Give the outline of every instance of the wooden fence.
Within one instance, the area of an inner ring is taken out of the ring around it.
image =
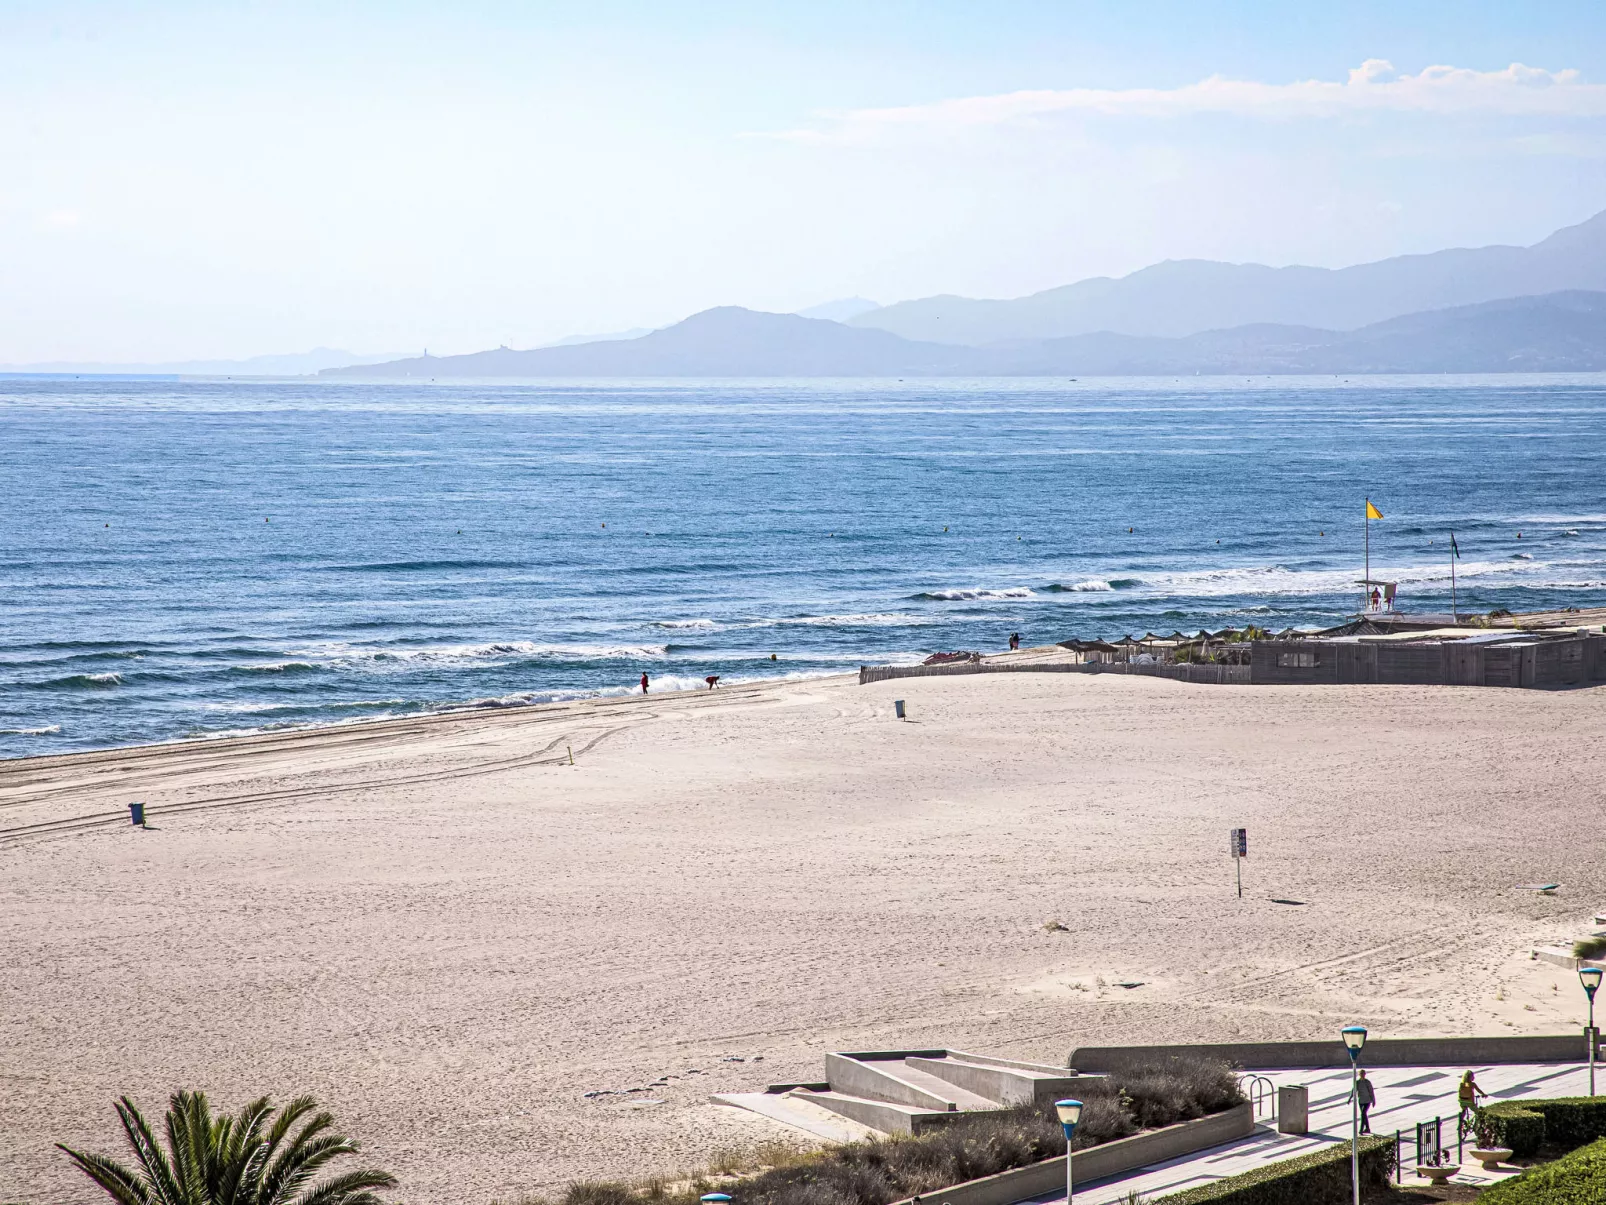
[[[1188,664],[1067,663],[1063,662],[1014,664],[962,662],[953,664],[925,666],[860,666],[859,681],[860,685],[901,678],[970,675],[988,673],[1028,673],[1137,674],[1200,683],[1227,684],[1250,684],[1250,665]]]

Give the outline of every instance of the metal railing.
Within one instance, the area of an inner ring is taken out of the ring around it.
[[[1276,1117],[1276,1093],[1275,1086],[1269,1078],[1256,1074],[1246,1074],[1238,1077],[1239,1088],[1250,1102],[1255,1120],[1265,1119],[1275,1121]]]

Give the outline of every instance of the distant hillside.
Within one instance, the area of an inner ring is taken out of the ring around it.
[[[847,322],[856,316],[882,308],[879,303],[860,297],[853,297],[824,303],[796,311],[801,317],[823,319],[838,322]]]
[[[1569,290],[1606,290],[1606,215],[1605,211],[1579,225],[1560,230],[1531,248],[1496,246],[1403,256],[1338,270],[1307,267],[1278,268],[1200,260],[1167,261],[1120,278],[1093,278],[1014,300],[980,300],[945,295],[900,303],[851,318],[850,325],[888,331],[911,339],[979,346],[1010,341],[1047,339],[1105,331],[1129,335],[1175,337],[1250,324],[1275,323],[1346,331],[1406,314],[1499,299]]]
[[[506,349],[449,357],[423,357],[373,366],[336,369],[319,374],[328,377],[442,377],[663,376],[855,376],[938,375],[965,370],[984,359],[968,349],[914,342],[877,330],[860,330],[831,321],[723,307],[702,312],[672,326],[637,338],[521,351]]]
[[[886,332],[858,329],[837,323],[728,307],[710,310],[641,338],[521,351],[504,349],[454,357],[430,357],[328,370],[321,376],[443,379],[497,377],[854,377],[988,375],[1115,375],[1537,372],[1606,370],[1606,292],[1569,291],[1407,315],[1347,332],[1277,324],[1253,324],[1176,338],[1144,337],[1105,332],[984,349],[908,341]]]
[[[1173,339],[1098,333],[1017,346],[999,354],[1009,359],[1011,373],[1035,375],[1299,374],[1573,372],[1606,370],[1606,292],[1569,291],[1538,297],[1515,298],[1403,316],[1348,332],[1271,324],[1254,324]]]

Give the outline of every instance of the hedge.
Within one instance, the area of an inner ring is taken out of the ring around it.
[[[1478,1197],[1478,1205],[1597,1205],[1606,1199],[1606,1138],[1572,1152],[1558,1160],[1540,1166],[1488,1189]]]
[[[1346,1143],[1305,1156],[1266,1165],[1249,1172],[1158,1199],[1155,1205],[1347,1205],[1352,1199],[1350,1144]],[[1395,1167],[1395,1138],[1369,1137],[1359,1145],[1362,1192],[1388,1190]]]
[[[1477,1110],[1475,1127],[1480,1145],[1509,1148],[1518,1157],[1531,1157],[1545,1144],[1572,1149],[1606,1136],[1606,1097],[1575,1097],[1505,1102]]]

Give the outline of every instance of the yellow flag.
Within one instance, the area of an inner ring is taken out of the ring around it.
[[[1384,519],[1383,514],[1367,499],[1365,505],[1366,519]]]

